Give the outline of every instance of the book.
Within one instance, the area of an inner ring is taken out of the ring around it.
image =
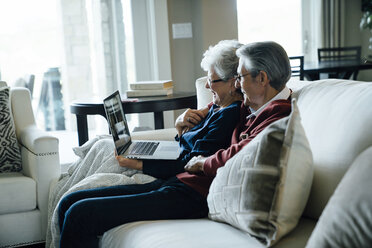
[[[130,89],[133,90],[140,90],[144,89],[147,90],[165,89],[173,87],[173,82],[170,80],[158,80],[156,81],[139,81],[134,83],[130,83]]]
[[[173,87],[164,89],[146,90],[127,90],[126,93],[127,97],[136,97],[153,96],[162,96],[169,95],[173,94]]]

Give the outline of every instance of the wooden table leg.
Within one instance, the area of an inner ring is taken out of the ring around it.
[[[155,129],[163,129],[164,127],[164,123],[163,112],[161,111],[159,112],[154,112],[154,119],[155,125]]]
[[[77,130],[78,134],[79,146],[83,145],[89,139],[88,132],[87,116],[85,115],[76,115],[77,121]]]
[[[304,75],[307,80],[312,81],[319,80],[320,78],[320,74],[318,73],[305,73],[305,75]]]

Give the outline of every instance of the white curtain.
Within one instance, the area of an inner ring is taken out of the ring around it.
[[[317,61],[317,48],[321,47],[322,45],[321,13],[322,4],[322,0],[311,0],[313,1],[306,0],[302,0],[302,18],[303,34],[302,32],[303,40],[303,49],[305,61]]]
[[[344,46],[345,38],[345,0],[322,0],[322,35],[323,33],[322,42],[322,46],[327,48],[340,47]]]
[[[344,46],[345,38],[345,0],[302,0],[303,42],[305,61],[317,61],[317,48],[334,47]]]

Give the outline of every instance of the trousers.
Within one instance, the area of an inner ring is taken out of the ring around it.
[[[58,207],[58,214],[61,233],[60,248],[89,247],[98,247],[99,237],[105,232],[114,227],[130,222],[144,220],[181,219],[202,218],[207,216],[208,212],[207,200],[195,190],[181,182],[175,177],[166,180],[158,179],[150,183],[145,184],[125,185],[107,187],[77,191],[62,198]]]

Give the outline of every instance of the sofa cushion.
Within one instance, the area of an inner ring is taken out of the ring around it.
[[[36,208],[36,182],[32,178],[26,177],[22,174],[17,172],[13,172],[9,173],[0,173],[0,214],[14,213],[23,211],[32,210]]]
[[[124,248],[128,247],[133,248],[193,248],[197,248],[201,247],[206,248],[264,248],[256,239],[245,234],[239,230],[229,225],[205,219],[189,219],[187,220],[170,220],[148,221],[141,221],[125,224],[111,229],[104,233],[100,242],[100,248]],[[310,236],[316,222],[310,219],[302,218],[295,230],[294,230],[272,247],[277,248],[292,248],[305,247],[306,242]]]
[[[372,236],[371,232],[372,228],[372,182],[371,178],[372,172],[372,146],[360,154],[355,160],[341,181],[324,210],[306,247],[310,248],[327,247],[371,247],[372,241]]]
[[[216,177],[213,181],[208,195],[209,217],[214,220],[228,223],[242,230],[255,237],[265,245],[269,246],[275,243],[284,235],[290,231],[296,226],[305,206],[311,187],[313,172],[311,151],[302,126],[299,112],[294,99],[292,102],[292,112],[289,116],[271,124],[222,167],[218,169]]]
[[[35,246],[28,246],[25,244],[30,244],[34,242],[42,242],[45,238],[45,232],[43,236],[43,234],[40,222],[41,222],[41,214],[40,210],[36,209],[35,210],[23,212],[18,212],[7,214],[0,214],[0,248],[8,248],[21,247],[26,248],[33,247]]]
[[[301,113],[302,123],[312,151],[314,164],[314,176],[311,193],[304,214],[311,218],[317,219],[321,214],[328,201],[345,173],[351,164],[358,155],[368,147],[372,145],[372,134],[371,130],[372,116],[372,84],[368,82],[361,82],[337,79],[328,79],[312,82],[304,81],[305,86],[298,90],[294,90],[293,94],[298,100],[297,104]]]
[[[22,167],[20,150],[17,139],[15,131],[14,121],[13,121],[10,108],[9,93],[10,90],[9,87],[2,87],[0,90],[0,172],[16,172],[21,171]]]

